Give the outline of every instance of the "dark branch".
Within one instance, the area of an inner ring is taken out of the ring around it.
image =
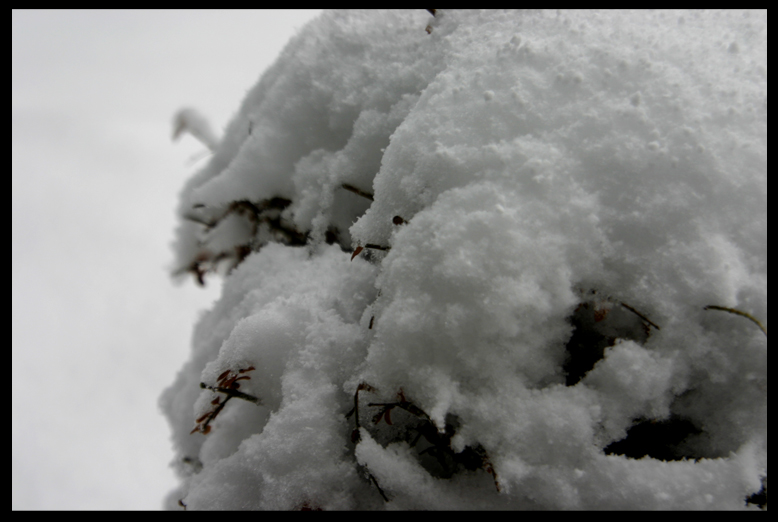
[[[372,201],[374,201],[374,195],[369,193],[361,190],[357,188],[352,185],[344,183],[341,188],[343,188]]]

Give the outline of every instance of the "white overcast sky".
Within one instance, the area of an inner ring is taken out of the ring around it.
[[[12,509],[157,509],[176,481],[168,465],[172,457],[168,427],[157,406],[158,397],[188,357],[190,334],[199,310],[206,308],[218,295],[218,284],[213,278],[205,291],[188,282],[174,287],[168,276],[178,190],[199,165],[190,161],[205,148],[189,136],[171,143],[172,115],[182,106],[195,106],[221,132],[246,93],[298,29],[319,13],[313,11],[12,11]]]

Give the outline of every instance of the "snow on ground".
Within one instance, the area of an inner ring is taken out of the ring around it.
[[[247,96],[208,164],[188,182],[182,194],[176,248],[179,272],[200,280],[228,270],[221,299],[196,327],[192,355],[161,402],[172,423],[182,484],[168,499],[191,508],[256,509],[552,508],[597,509],[743,508],[766,480],[766,328],[767,307],[766,198],[767,102],[766,12],[474,12],[413,10],[385,12],[327,12],[300,32]]]

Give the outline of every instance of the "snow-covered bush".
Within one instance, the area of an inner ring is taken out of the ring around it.
[[[415,10],[402,12],[327,12],[299,32],[247,96],[207,164],[183,188],[175,249],[177,274],[192,273],[202,284],[214,271],[225,273],[222,297],[195,327],[192,356],[161,400],[171,424],[182,483],[169,504],[214,509],[746,508],[766,484],[767,456],[766,254],[767,12],[472,12]],[[195,114],[183,125],[200,125]]]

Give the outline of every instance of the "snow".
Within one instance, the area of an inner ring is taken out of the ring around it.
[[[180,500],[189,509],[425,509],[466,508],[533,509],[738,509],[766,483],[766,337],[751,318],[767,325],[766,158],[767,145],[766,12],[475,12],[414,10],[381,12],[326,12],[294,37],[246,98],[207,165],[194,175],[182,191],[175,251],[178,274],[226,273],[222,297],[196,326],[191,358],[161,400],[172,426],[182,484],[168,497],[171,508]],[[614,452],[612,443],[637,438],[637,430],[668,427],[688,430],[661,448],[658,441],[644,453]],[[241,374],[240,392],[260,399],[260,405],[206,387]]]
[[[178,139],[183,133],[187,132],[191,134],[210,149],[213,150],[218,146],[218,139],[211,128],[207,120],[199,113],[195,109],[189,108],[183,108],[177,113],[174,119],[174,125],[173,140]]]

